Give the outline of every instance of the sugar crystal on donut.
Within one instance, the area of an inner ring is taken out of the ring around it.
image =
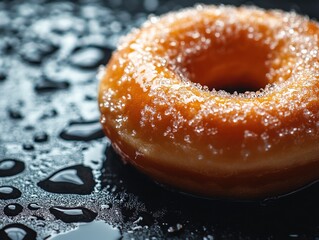
[[[159,181],[185,191],[201,195],[236,198],[252,198],[276,195],[291,191],[317,180],[319,176],[316,170],[319,165],[319,78],[318,45],[319,27],[317,23],[295,13],[249,7],[215,6],[198,5],[194,7],[167,14],[160,17],[152,17],[139,29],[134,30],[120,41],[120,44],[104,71],[99,90],[99,98],[102,124],[106,135],[110,138],[115,149],[126,160],[142,172]]]

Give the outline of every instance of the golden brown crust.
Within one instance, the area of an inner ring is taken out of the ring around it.
[[[200,6],[148,20],[140,30],[136,30],[123,40],[117,52],[113,54],[102,79],[99,92],[100,109],[102,114],[101,120],[106,134],[120,154],[139,169],[157,180],[187,191],[205,195],[244,198],[268,196],[292,190],[317,179],[319,174],[315,170],[319,162],[319,84],[318,39],[319,27],[316,23],[293,13],[286,13],[279,11],[267,11],[249,7]],[[238,84],[249,85],[253,88],[263,88],[262,91],[230,94],[224,91],[209,90],[201,86],[206,85],[217,89]]]

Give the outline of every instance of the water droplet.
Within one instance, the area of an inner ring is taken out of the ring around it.
[[[42,80],[49,80],[56,83],[61,83],[65,82],[78,84],[76,83],[86,83],[94,81],[96,77],[96,72],[77,68],[69,64],[68,64],[64,61],[57,62],[52,60],[52,61],[46,63],[46,64],[43,68],[43,75]]]
[[[7,72],[4,68],[0,67],[0,82],[4,81],[7,77]]]
[[[7,240],[36,240],[37,235],[35,231],[26,226],[22,224],[16,223],[12,223],[14,224],[10,224],[4,227],[0,230],[0,239]]]
[[[50,92],[58,90],[61,90],[69,88],[70,84],[68,81],[61,80],[61,81],[56,80],[52,79],[48,79],[47,77],[43,77],[36,83],[34,88],[36,92],[41,93]]]
[[[24,118],[24,113],[23,115],[22,109],[24,108],[25,102],[22,100],[15,100],[17,101],[13,101],[7,109],[8,114],[10,118],[16,120],[20,120]]]
[[[66,233],[60,234],[56,236],[54,236],[49,240],[84,240],[91,239],[93,235],[94,236],[94,240],[118,240],[122,238],[119,228],[115,228],[108,224],[102,221],[94,221],[94,222],[86,224],[80,225],[77,229],[70,231]]]
[[[20,120],[24,118],[24,116],[20,110],[16,108],[9,108],[8,111],[9,116],[11,119]]]
[[[35,129],[34,126],[28,125],[27,124],[24,128],[24,130],[29,131],[31,131]]]
[[[52,214],[58,219],[66,223],[81,222],[89,222],[93,221],[96,217],[97,215],[98,214],[86,208],[82,207],[73,207],[75,208],[67,207],[62,207],[56,206],[58,207],[51,207],[49,210],[51,214]]]
[[[32,210],[36,210],[41,209],[41,206],[37,203],[32,203],[28,204],[28,209]]]
[[[92,95],[87,94],[86,96],[85,94],[85,100],[88,101],[96,101],[97,97]]]
[[[34,149],[34,145],[33,145],[30,143],[24,143],[22,146],[24,150],[29,151],[33,151]]]
[[[94,69],[98,67],[99,65],[103,63],[104,58],[104,54],[103,50],[95,47],[85,47],[87,48],[82,48],[75,50],[74,54],[71,56],[70,60],[71,64],[77,67],[81,68],[90,69]]]
[[[158,7],[159,3],[158,0],[144,0],[144,7],[146,10],[152,12],[150,11],[155,11]]]
[[[100,206],[101,211],[102,210],[109,209],[112,207],[112,204],[104,204]]]
[[[121,22],[117,21],[112,21],[109,25],[110,30],[114,33],[119,33],[123,28],[123,26]]]
[[[28,218],[31,220],[45,221],[45,218],[42,217],[37,215],[32,215]]]
[[[55,47],[47,41],[31,41],[33,42],[28,42],[24,44],[21,48],[20,53],[21,58],[25,61],[32,64],[41,64],[44,59],[47,56],[54,52],[57,48]]]
[[[21,213],[23,209],[23,208],[20,204],[14,203],[10,203],[12,204],[9,204],[5,206],[3,212],[4,210],[4,213],[8,216],[15,216]]]
[[[178,224],[175,225],[177,226],[170,226],[167,231],[171,234],[178,234],[182,231],[183,227],[183,225],[178,223]]]
[[[22,161],[14,159],[2,159],[4,160],[0,160],[0,177],[6,177],[15,175],[20,173],[25,169],[25,165]]]
[[[0,199],[5,200],[12,199],[16,199],[20,197],[21,195],[21,191],[18,189],[14,187],[10,186],[0,186]]]
[[[38,143],[42,143],[48,141],[49,136],[48,135],[47,133],[43,132],[39,132],[35,134],[33,138],[34,142]]]
[[[2,49],[4,53],[9,54],[11,53],[16,49],[18,41],[17,39],[12,37],[7,37],[9,36],[5,37],[4,36],[1,38],[1,42],[0,45],[2,45],[1,48]]]
[[[287,235],[291,238],[294,238],[299,239],[299,235],[294,233]]]
[[[58,112],[54,109],[46,109],[45,111],[40,118],[42,120],[43,120],[56,117],[58,114]]]
[[[8,71],[9,67],[7,63],[4,59],[0,59],[0,82],[5,80],[6,79],[8,75]],[[0,41],[0,45],[1,47],[1,43]]]
[[[203,236],[203,240],[214,240],[214,236],[212,235],[208,235],[204,237]]]
[[[38,183],[38,186],[45,190],[49,192],[57,193],[76,194],[83,194],[81,195],[90,194],[94,189],[95,183],[91,168],[80,165],[76,165],[69,167],[65,168],[54,173],[46,179]]]
[[[90,121],[84,122],[72,122],[61,132],[60,137],[65,140],[82,141],[90,141],[95,139],[102,138],[104,135],[101,125],[99,121]]]
[[[51,21],[51,31],[55,33],[60,35],[64,35],[64,36],[70,33],[70,32],[79,34],[83,31],[84,23],[82,19],[76,18],[72,16],[68,15],[60,15],[59,18],[54,19],[54,21]],[[60,43],[63,44],[63,43],[64,42]],[[66,10],[61,10],[64,11]]]

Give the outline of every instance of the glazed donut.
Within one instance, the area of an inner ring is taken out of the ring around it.
[[[127,161],[143,172],[159,182],[176,188],[181,191],[211,197],[234,198],[262,198],[290,192],[311,183],[319,178],[319,64],[318,47],[319,27],[317,23],[295,13],[288,13],[277,10],[265,10],[253,7],[211,6],[200,5],[193,8],[185,9],[159,17],[152,17],[141,27],[122,39],[119,46],[102,74],[99,92],[99,103],[103,128],[118,153]]]

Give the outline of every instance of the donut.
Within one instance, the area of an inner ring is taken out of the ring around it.
[[[99,101],[101,120],[105,134],[112,142],[114,148],[124,160],[159,183],[172,187],[178,191],[194,194],[199,196],[235,199],[256,199],[287,194],[316,181],[319,176],[319,60],[318,50],[319,24],[293,12],[284,12],[280,10],[266,10],[251,6],[234,7],[229,6],[199,5],[192,8],[184,9],[158,17],[151,16],[142,26],[121,39],[117,50],[100,74]]]

